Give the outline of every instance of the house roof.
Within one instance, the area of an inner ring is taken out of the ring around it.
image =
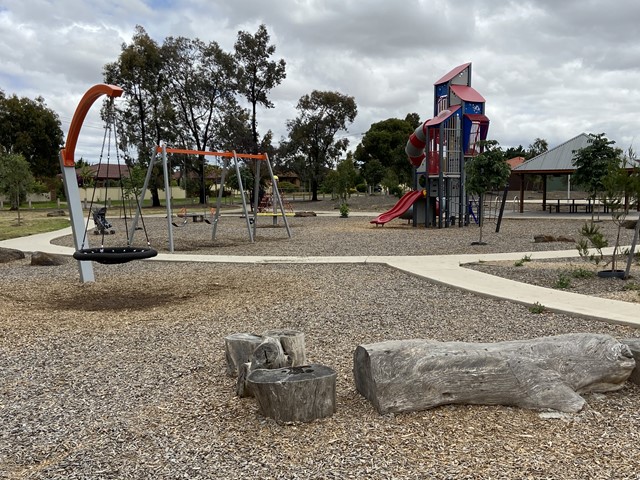
[[[579,150],[587,146],[590,141],[590,137],[584,133],[581,134],[517,166],[513,170],[514,173],[571,173],[576,170],[573,164],[574,151]]]
[[[513,169],[521,164],[525,161],[525,158],[523,157],[515,157],[508,160],[507,161],[507,162],[511,169]]]
[[[129,169],[126,165],[118,164],[98,164],[94,165],[90,165],[89,167],[95,179],[119,179],[122,177],[129,177]]]

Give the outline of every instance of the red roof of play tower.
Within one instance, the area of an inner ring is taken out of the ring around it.
[[[462,85],[451,85],[450,89],[454,93],[462,100],[466,102],[476,102],[481,103],[485,102],[485,100],[480,93],[471,87]]]
[[[456,67],[448,73],[434,83],[434,85],[438,85],[449,81],[459,74],[472,64],[471,63],[471,62]]]

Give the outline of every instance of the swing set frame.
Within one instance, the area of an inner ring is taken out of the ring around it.
[[[234,168],[237,176],[242,202],[243,219],[245,218],[249,240],[252,244],[255,240],[257,224],[258,196],[256,195],[254,201],[253,216],[248,212],[245,190],[240,173],[240,167],[238,159],[247,159],[256,161],[255,191],[258,191],[260,179],[260,165],[264,162],[267,166],[269,175],[272,182],[274,195],[289,238],[291,238],[291,232],[275,176],[267,154],[252,154],[238,153],[234,151],[203,151],[168,147],[164,144],[154,148],[153,154],[147,170],[140,202],[143,203],[151,178],[153,169],[159,155],[163,170],[168,236],[168,248],[170,253],[174,253],[173,219],[170,180],[170,172],[168,166],[167,154],[180,154],[219,157],[223,159],[223,166],[216,203],[215,212],[211,221],[212,228],[211,239],[215,241],[222,202],[225,179],[229,168]],[[137,225],[139,212],[136,212],[129,238],[131,244]],[[278,212],[273,212],[275,218]]]

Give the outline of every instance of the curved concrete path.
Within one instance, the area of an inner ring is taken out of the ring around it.
[[[254,263],[259,264],[282,263],[334,264],[339,263],[384,264],[422,278],[482,295],[511,301],[527,305],[541,304],[548,310],[621,324],[640,327],[640,304],[601,298],[530,285],[490,275],[462,267],[462,264],[480,261],[505,260],[518,260],[529,254],[532,259],[578,257],[577,250],[573,250],[534,252],[517,252],[490,254],[419,256],[379,256],[283,257],[273,256],[267,257],[182,254],[161,254],[147,261],[207,262],[220,263]],[[71,227],[58,231],[1,241],[0,247],[17,249],[26,252],[38,251],[70,256],[75,252],[73,248],[54,245],[50,242],[56,238],[71,234]]]

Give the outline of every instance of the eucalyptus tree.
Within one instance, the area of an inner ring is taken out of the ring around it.
[[[22,154],[10,154],[0,153],[0,193],[6,195],[11,205],[11,210],[18,210],[18,225],[21,222],[19,206],[21,201],[27,193],[32,192],[35,182],[29,164]]]
[[[54,177],[60,172],[59,161],[59,151],[63,144],[63,133],[58,115],[46,105],[44,98],[40,96],[33,100],[26,97],[19,97],[15,95],[7,96],[0,91],[0,145],[5,152],[22,155],[29,166],[33,177]]]
[[[270,39],[266,26],[262,24],[258,28],[257,32],[253,35],[245,31],[238,32],[234,56],[238,66],[237,75],[237,84],[239,93],[246,98],[251,107],[251,130],[253,142],[252,153],[258,153],[259,139],[257,124],[257,106],[260,105],[268,109],[274,107],[273,102],[269,100],[268,93],[286,78],[286,63],[284,59],[270,60],[275,53],[276,49],[275,45],[269,45]]]
[[[375,167],[368,167],[369,162],[378,161],[385,170],[392,170],[401,183],[410,183],[413,175],[413,169],[405,154],[405,147],[408,139],[419,123],[419,118],[417,114],[408,114],[405,119],[391,118],[372,124],[367,132],[363,135],[362,139],[355,152],[355,160],[367,171],[377,171]]]
[[[168,37],[163,44],[163,51],[165,62],[164,68],[167,84],[167,92],[171,99],[176,117],[176,130],[178,134],[178,140],[184,147],[204,151],[217,149],[224,142],[219,133],[226,119],[225,112],[238,108],[235,96],[237,92],[235,85],[236,65],[233,56],[225,51],[214,41],[206,43],[198,39],[190,39],[183,37]],[[205,156],[199,155],[197,169],[200,181],[200,203],[206,203],[205,164]]]
[[[142,26],[136,26],[135,33],[130,44],[123,44],[117,61],[104,65],[104,81],[123,88],[122,100],[115,111],[119,132],[119,147],[122,151],[125,163],[131,168],[137,165],[147,169],[154,148],[162,141],[171,142],[175,140],[174,124],[175,120],[173,109],[166,91],[166,77],[164,73],[164,61],[161,48],[147,33]],[[157,166],[149,186],[152,196],[152,206],[160,206],[158,189],[163,187],[161,167]]]
[[[354,97],[336,92],[315,90],[311,93],[301,97],[296,107],[299,113],[296,118],[287,122],[289,137],[286,146],[288,155],[297,162],[302,160],[304,169],[307,173],[311,186],[312,200],[317,201],[319,186],[326,173],[327,168],[340,158],[341,154],[346,151],[348,144],[348,139],[344,137],[336,140],[336,134],[342,131],[346,132],[349,124],[353,122],[357,114],[357,107]]]

